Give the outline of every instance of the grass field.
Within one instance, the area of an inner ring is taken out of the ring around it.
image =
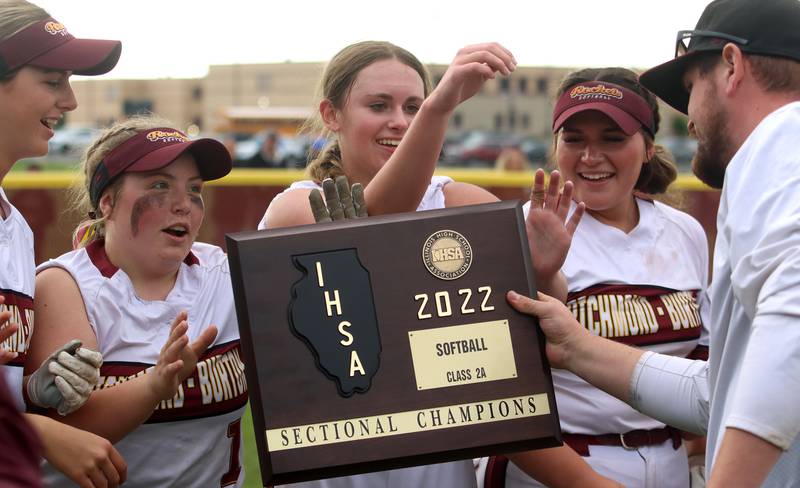
[[[263,486],[260,472],[257,449],[255,442],[255,436],[249,404],[242,419],[244,452],[243,452],[245,471],[245,479],[244,488],[254,488]]]

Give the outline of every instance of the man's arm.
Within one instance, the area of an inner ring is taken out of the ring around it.
[[[537,301],[510,291],[507,296],[507,300],[517,311],[538,317],[540,325],[546,337],[546,352],[552,367],[566,369],[576,374],[591,384],[628,403],[631,379],[642,351],[591,334],[577,322],[563,303],[540,292]]]
[[[569,370],[593,385],[627,403],[644,414],[681,429],[701,434],[705,432],[708,416],[708,399],[707,366],[705,362],[642,351],[592,334],[578,324],[564,304],[553,298],[540,293],[537,301],[510,291],[507,296],[509,303],[518,311],[536,316],[546,337],[546,352],[551,366]]]
[[[782,453],[781,449],[759,437],[739,429],[727,428],[718,452],[711,475],[707,484],[707,488],[736,487],[757,487],[761,486]]]

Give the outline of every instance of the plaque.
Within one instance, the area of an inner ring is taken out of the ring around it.
[[[516,201],[486,204],[227,235],[227,245],[263,483],[281,484],[462,459],[560,445],[561,437],[550,371],[544,352],[544,340],[535,318],[514,311],[504,298],[507,290],[536,293],[521,206]]]

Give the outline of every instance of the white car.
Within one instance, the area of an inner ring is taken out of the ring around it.
[[[55,131],[54,136],[48,141],[48,151],[50,155],[57,156],[80,156],[85,149],[100,133],[99,129],[83,127],[64,127]]]

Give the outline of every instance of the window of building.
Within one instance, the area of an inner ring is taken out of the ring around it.
[[[509,111],[508,116],[508,125],[511,130],[515,129],[517,122],[517,116],[516,111],[512,109],[512,110]]]
[[[202,87],[199,86],[195,86],[192,90],[192,91],[191,95],[193,100],[201,100],[202,98],[203,92]]]
[[[528,90],[528,79],[526,78],[520,78],[518,83],[519,91],[522,94],[527,94]]]
[[[272,76],[268,73],[259,73],[256,78],[256,85],[257,91],[264,93],[269,91],[271,87],[271,82]]]
[[[124,101],[123,108],[126,116],[130,116],[142,114],[146,114],[154,112],[153,107],[154,103],[150,100],[146,100],[142,99],[138,100],[133,100],[129,99]]]
[[[521,125],[523,129],[528,129],[530,126],[530,115],[527,113],[523,113],[521,117]]]
[[[537,79],[537,93],[540,94],[547,94],[548,90],[549,81],[546,77],[542,77]]]
[[[494,126],[495,130],[501,130],[503,126],[503,117],[501,113],[496,113],[494,117]]]
[[[500,92],[503,93],[508,93],[510,89],[510,83],[509,78],[501,78],[500,81]]]
[[[119,90],[117,86],[108,86],[106,90],[106,101],[109,102],[116,102],[119,95]]]

